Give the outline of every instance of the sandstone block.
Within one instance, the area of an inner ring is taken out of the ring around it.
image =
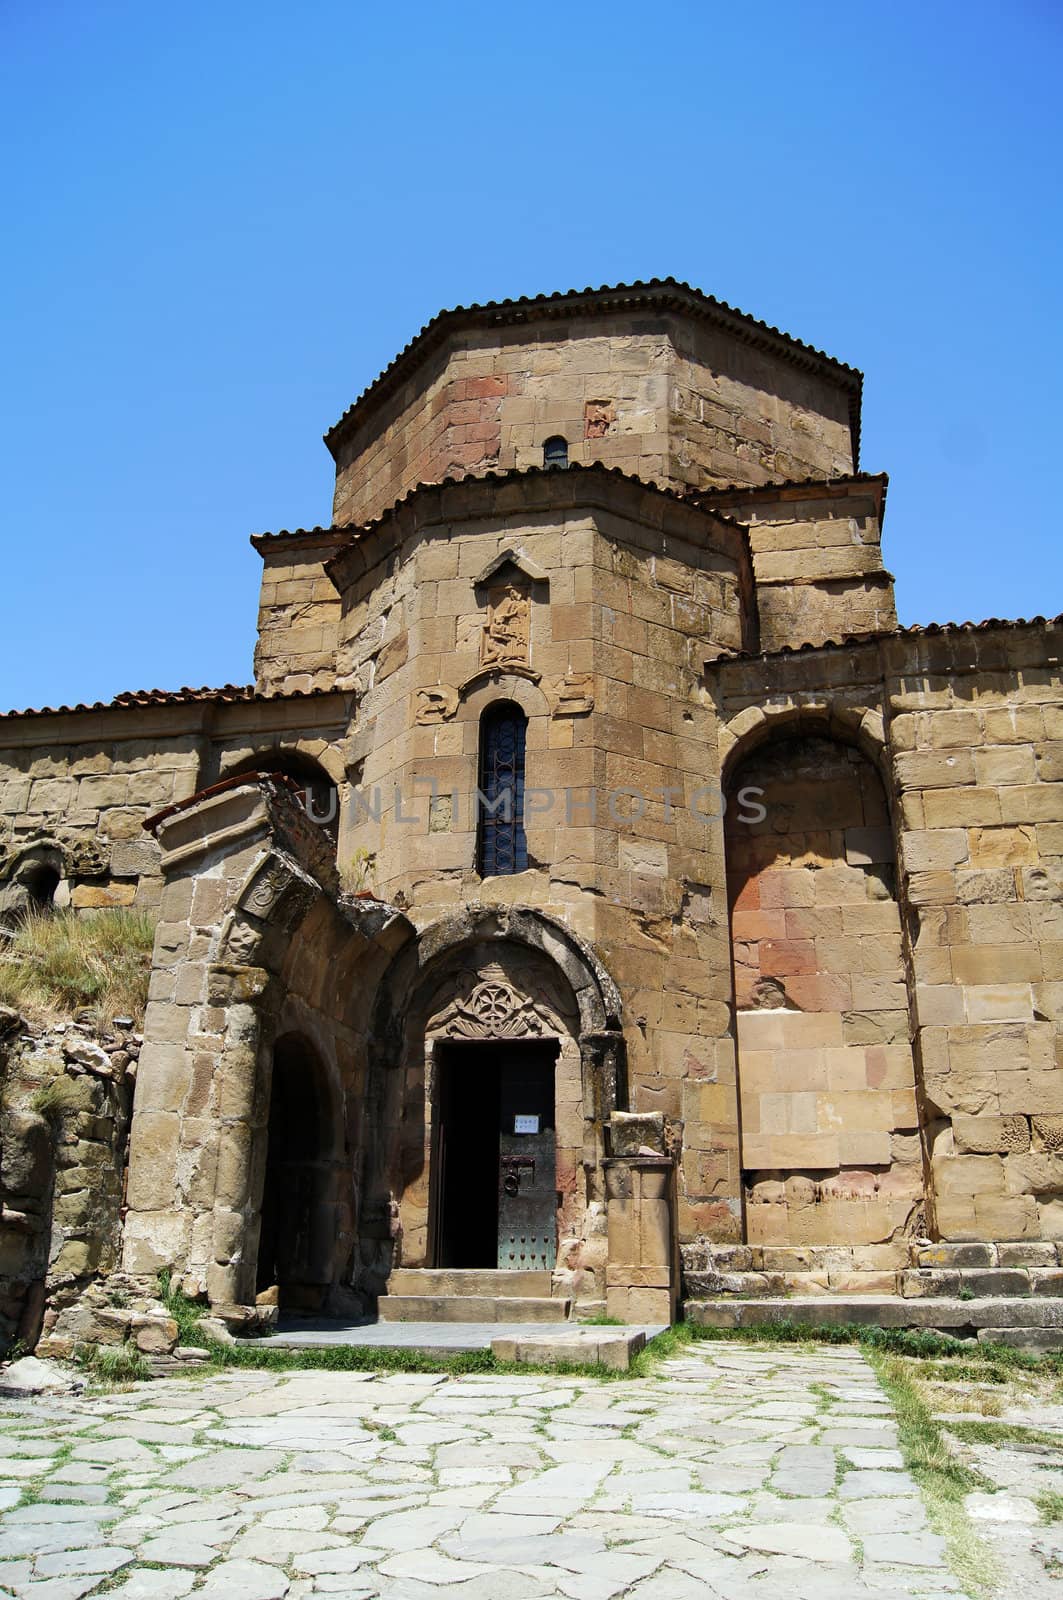
[[[133,1337],[138,1349],[146,1354],[170,1354],[176,1346],[178,1335],[178,1325],[171,1317],[149,1314],[133,1315],[131,1326]]]
[[[1004,1116],[972,1116],[957,1114],[952,1118],[956,1152],[999,1153],[1020,1152],[1028,1149],[1030,1140],[1029,1124],[1025,1117],[1016,1115]]]

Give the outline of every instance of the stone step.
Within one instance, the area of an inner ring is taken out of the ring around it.
[[[894,1328],[931,1329],[966,1337],[986,1329],[1063,1329],[1063,1300],[1042,1297],[908,1298],[900,1295],[850,1295],[794,1296],[744,1300],[720,1298],[685,1301],[683,1314],[688,1322],[721,1329],[763,1326],[782,1321],[814,1326],[854,1323]]]
[[[691,1300],[713,1299],[729,1295],[760,1299],[786,1296],[889,1295],[899,1293],[906,1298],[1063,1296],[1063,1268],[1034,1266],[1019,1268],[961,1266],[957,1267],[922,1266],[898,1272],[845,1270],[815,1271],[689,1271],[683,1276],[686,1293]]]
[[[899,1288],[899,1273],[871,1270],[864,1272],[847,1269],[818,1272],[744,1271],[685,1272],[683,1280],[688,1297],[697,1300],[727,1295],[763,1298],[795,1294],[799,1295],[896,1294]]]
[[[1000,1267],[922,1267],[907,1270],[900,1275],[900,1292],[907,1297],[928,1297],[955,1296],[963,1292],[977,1296],[1063,1296],[1063,1269],[1055,1267],[1004,1268]]]
[[[1063,1349],[1063,1328],[1044,1328],[984,1327],[979,1329],[977,1335],[979,1342],[1003,1344],[1031,1351],[1054,1351]]]
[[[571,1307],[571,1300],[557,1297],[530,1297],[490,1295],[397,1295],[387,1294],[378,1299],[378,1317],[381,1322],[557,1323],[567,1321]]]
[[[935,1244],[911,1244],[910,1249],[910,1266],[939,1269],[1023,1268],[1049,1268],[1063,1264],[1063,1242],[1019,1240],[995,1242],[943,1242]]]
[[[463,1269],[429,1269],[395,1268],[388,1279],[388,1295],[411,1296],[442,1295],[446,1296],[467,1295],[514,1298],[547,1298],[551,1296],[552,1276],[549,1270]]]

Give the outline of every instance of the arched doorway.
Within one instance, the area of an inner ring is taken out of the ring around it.
[[[503,1039],[437,1039],[433,1050],[432,1169],[430,1262],[441,1268],[551,1269],[555,1266],[558,1229],[556,1067],[561,1047],[560,1038]]]
[[[296,1032],[279,1037],[273,1051],[266,1164],[262,1201],[256,1292],[277,1288],[281,1305],[295,1310],[320,1308],[332,1284],[334,1265],[337,1114],[324,1065],[312,1044]]]
[[[550,1219],[541,1230],[514,1226],[516,1260],[503,1255],[502,1266],[520,1267],[520,1235],[545,1237],[576,1299],[604,1299],[605,1256],[604,1133],[611,1112],[627,1102],[620,997],[615,985],[587,946],[566,926],[529,907],[471,907],[425,929],[399,949],[378,990],[371,1027],[373,1045],[366,1091],[367,1114],[379,1134],[364,1151],[360,1239],[363,1260],[375,1262],[365,1281],[383,1289],[393,1268],[434,1268],[460,1250],[498,1267],[501,1244],[509,1252],[504,1180],[517,1178],[515,1199],[527,1196],[533,1160],[536,1184],[550,1191]],[[448,1210],[447,1174],[469,1172],[453,1134],[463,1120],[470,1126],[456,1135],[475,1151],[480,1170],[476,1241],[460,1241],[461,1225]],[[549,1141],[546,1157],[536,1157],[529,1140]]]
[[[884,1246],[879,1266],[889,1266],[917,1221],[924,1183],[899,905],[896,900],[894,844],[885,791],[875,767],[858,749],[806,729],[759,744],[730,773],[725,828],[735,992],[742,1163],[748,1242],[765,1246]]]

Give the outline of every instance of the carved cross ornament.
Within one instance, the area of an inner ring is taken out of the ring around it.
[[[448,1037],[479,1039],[529,1037],[541,1037],[546,1030],[543,1019],[539,1016],[530,1000],[517,994],[507,983],[497,980],[488,980],[478,984],[467,998],[456,1000],[452,1013],[443,1026],[442,1032]]]

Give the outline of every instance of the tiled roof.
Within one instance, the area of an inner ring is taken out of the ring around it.
[[[110,701],[16,710],[0,714],[0,721],[4,720],[123,709],[210,702],[223,704],[234,703],[300,700],[320,697],[332,691],[317,689],[276,694],[258,693],[253,686],[224,685],[219,688],[183,688],[172,691],[156,689],[123,692]]]
[[[331,452],[370,398],[377,402],[400,382],[421,359],[451,332],[488,323],[497,326],[516,325],[530,320],[570,318],[584,313],[589,301],[596,312],[652,305],[666,309],[682,310],[726,327],[746,343],[776,350],[804,369],[829,367],[853,393],[852,424],[855,456],[858,460],[859,410],[863,373],[820,350],[684,282],[668,277],[612,286],[591,287],[443,310],[433,317],[349,407],[323,438]]]
[[[734,484],[708,487],[689,491],[689,498],[709,501],[721,497],[750,497],[767,496],[784,491],[807,489],[831,490],[858,484],[881,485],[885,491],[890,479],[887,473],[870,473],[861,471],[827,478],[811,476],[799,479],[775,480],[759,485]]]
[[[535,466],[443,477],[437,481],[417,483],[377,517],[365,523],[277,531],[250,535],[250,542],[260,552],[277,542],[293,539],[312,543],[339,536],[354,538],[370,532],[386,521],[405,504],[421,494],[451,486],[467,486],[484,482],[502,485],[519,480],[541,478],[567,483],[577,482],[580,475],[609,478],[657,494],[677,503],[710,513],[716,519],[746,532],[744,525],[738,520],[699,502],[708,498],[707,492],[680,491],[623,471],[600,462],[570,463],[566,468]]]
[[[1035,616],[1031,618],[1005,619],[991,618],[976,622],[970,621],[903,625],[895,629],[836,635],[818,643],[806,643],[795,646],[783,646],[773,651],[736,653],[711,664],[726,664],[733,661],[747,662],[754,659],[773,659],[780,656],[812,653],[819,650],[844,648],[908,637],[931,637],[980,634],[992,631],[1063,627],[1063,613],[1052,617]]]

